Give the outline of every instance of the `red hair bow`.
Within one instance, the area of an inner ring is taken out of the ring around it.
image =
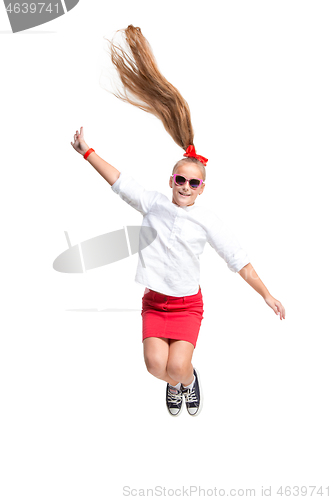
[[[196,153],[194,145],[189,145],[186,150],[186,151],[183,156],[188,157],[193,157],[197,159],[204,164],[205,167],[207,165],[208,159],[204,157],[197,154]]]

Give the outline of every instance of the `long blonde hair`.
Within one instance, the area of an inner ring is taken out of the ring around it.
[[[141,28],[130,25],[126,29],[117,31],[125,36],[125,48],[115,43],[114,38],[110,42],[110,50],[111,60],[117,71],[123,87],[122,91],[112,92],[116,97],[154,115],[161,120],[166,130],[177,144],[185,151],[189,145],[193,145],[194,134],[191,119],[189,105],[179,92],[160,72],[151,48],[148,42],[141,32]],[[190,161],[199,166],[205,179],[205,167],[198,159],[190,157],[179,161],[174,167],[173,173],[181,161]]]

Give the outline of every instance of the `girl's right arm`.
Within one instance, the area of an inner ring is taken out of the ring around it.
[[[117,169],[109,164],[94,152],[91,152],[88,157],[87,160],[99,173],[111,186],[115,183],[121,173]],[[80,128],[80,133],[76,132],[74,136],[74,143],[71,142],[72,147],[83,156],[89,148],[89,147],[84,140],[83,127]]]

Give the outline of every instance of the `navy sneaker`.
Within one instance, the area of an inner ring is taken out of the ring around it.
[[[175,388],[174,388],[167,383],[166,398],[166,404],[169,412],[171,416],[176,416],[180,415],[181,412],[183,407],[183,394],[181,390],[180,391]]]
[[[202,408],[203,399],[202,394],[200,387],[200,382],[198,374],[195,368],[194,371],[195,381],[192,389],[183,389],[183,394],[185,397],[185,401],[188,413],[192,416],[197,416],[200,412]]]

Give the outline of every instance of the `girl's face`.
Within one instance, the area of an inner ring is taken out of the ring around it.
[[[173,175],[170,175],[169,185],[172,189],[172,203],[182,207],[186,206],[190,206],[194,204],[197,197],[199,195],[204,191],[205,184],[203,182],[199,188],[193,189],[190,187],[188,181],[182,186],[177,186],[174,181]],[[193,178],[202,179],[201,170],[194,163],[188,162],[190,163],[183,163],[176,169],[175,174],[184,176],[185,178],[189,179]]]

